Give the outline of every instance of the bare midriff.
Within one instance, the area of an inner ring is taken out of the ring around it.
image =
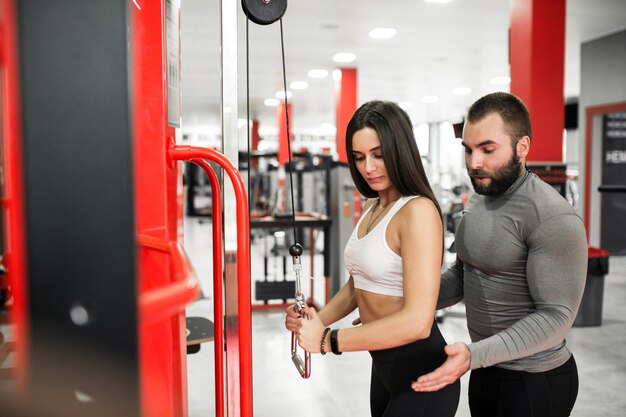
[[[373,293],[371,292],[358,289],[355,289],[355,300],[359,310],[360,319],[363,324],[388,316],[402,309],[404,301],[403,297],[391,296]]]

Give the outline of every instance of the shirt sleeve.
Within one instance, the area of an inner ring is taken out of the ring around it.
[[[505,330],[483,340],[469,345],[471,356],[471,369],[490,366],[529,356],[553,348],[563,342],[575,319],[585,286],[587,267],[587,241],[584,227],[580,218],[573,214],[563,214],[544,221],[532,234],[528,240],[528,258],[526,268],[527,278],[530,294],[535,304],[535,311],[517,322]]]
[[[455,263],[444,272],[441,276],[441,282],[437,305],[437,309],[442,309],[456,304],[464,298],[463,283],[464,274],[462,261],[457,256]]]

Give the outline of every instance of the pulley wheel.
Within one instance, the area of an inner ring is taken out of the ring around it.
[[[242,0],[242,5],[244,12],[249,19],[255,23],[262,25],[268,25],[273,23],[280,19],[285,13],[287,6],[287,0]]]

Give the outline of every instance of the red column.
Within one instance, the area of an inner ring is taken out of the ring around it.
[[[347,163],[347,158],[345,146],[345,139],[346,129],[351,117],[357,109],[357,69],[353,68],[341,68],[341,79],[338,83],[336,93],[336,143],[339,162],[343,162]]]
[[[259,122],[257,119],[253,119],[251,129],[251,147],[250,151],[253,152],[258,150],[259,138],[260,140],[259,131]],[[258,158],[250,158],[250,163],[252,168],[256,168],[258,164]]]
[[[176,129],[167,123],[167,113],[166,56],[165,43],[166,1],[142,2],[142,8],[131,7],[132,61],[132,89],[133,110],[132,114],[135,180],[135,212],[137,233],[166,241],[176,242],[182,234],[182,210],[180,194],[182,185],[180,164],[168,164],[166,155],[169,145],[175,141]],[[186,320],[184,310],[167,318],[152,322],[142,319],[139,331],[140,343],[142,415],[182,417],[188,415],[187,393]],[[173,279],[169,272],[173,266],[173,259],[165,254],[144,248],[137,253],[139,295],[167,286]]]
[[[259,122],[257,119],[253,119],[252,121],[251,136],[251,150],[254,151],[258,150],[259,138],[260,140],[259,133]]]
[[[533,129],[533,139],[528,161],[563,162],[562,146],[564,123],[564,77],[566,0],[512,0],[512,8],[510,36],[510,55],[511,93],[521,98],[529,108]]]
[[[292,125],[293,121],[292,116],[292,105],[281,102],[277,107],[276,115],[279,135],[278,140],[278,161],[280,166],[283,167],[288,160],[288,142],[292,137]],[[288,136],[285,118],[286,107],[288,113],[290,129],[289,135]]]
[[[279,164],[278,177],[278,202],[277,206],[280,213],[285,213],[286,209],[285,174],[285,164],[289,159],[289,142],[292,138],[292,108],[291,104],[285,104],[285,102],[281,102],[277,107],[277,122],[279,134],[278,141],[278,160]],[[287,113],[289,120],[289,134],[287,134],[287,129],[285,116]]]
[[[13,301],[13,305],[10,311],[10,323],[14,325],[13,329],[15,362],[12,374],[16,379],[18,394],[25,395],[28,388],[29,362],[29,302],[27,270],[28,266],[26,250],[26,234],[22,152],[22,122],[19,84],[20,70],[18,66],[19,61],[17,15],[16,16],[17,0],[0,2],[0,116],[3,120],[0,124],[0,145],[3,170],[0,174],[3,182],[3,192],[0,207],[1,214],[5,223],[0,239],[4,239],[5,256],[2,262],[6,268]]]

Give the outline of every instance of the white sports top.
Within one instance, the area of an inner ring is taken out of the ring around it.
[[[374,205],[370,206],[359,220],[345,247],[344,260],[348,273],[352,276],[355,288],[379,294],[399,297],[403,297],[403,275],[402,258],[391,250],[386,240],[386,230],[391,219],[409,200],[420,196],[404,196],[399,199],[372,230],[362,238],[358,239],[358,230],[363,220]]]

